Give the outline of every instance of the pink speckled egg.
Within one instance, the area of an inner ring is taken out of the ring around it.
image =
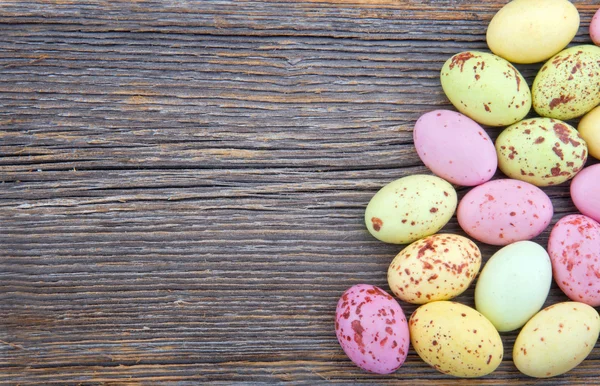
[[[459,224],[467,234],[479,241],[494,245],[507,245],[513,242],[532,239],[541,233],[550,222],[553,214],[553,206],[551,200],[544,192],[534,185],[522,181],[510,179],[500,179],[487,182],[474,188],[464,196],[458,207],[457,216]]]
[[[548,244],[548,251],[551,259],[554,279],[562,290],[570,299],[587,304],[594,307],[600,306],[600,224],[594,220],[584,215],[568,215],[557,222],[551,232]]]
[[[595,164],[580,171],[575,177],[571,183],[570,190],[572,200],[579,211],[583,214],[597,221],[600,221],[600,164]]]
[[[598,9],[595,14],[590,24],[589,29],[590,36],[592,40],[596,45],[600,46],[600,9]]]
[[[363,284],[358,284],[345,291],[337,304],[335,327],[338,340],[342,348],[347,355],[358,367],[371,372],[381,374],[388,374],[397,370],[404,362],[408,353],[410,339],[407,321],[402,309],[395,299],[383,290],[375,286]]]
[[[413,132],[414,142],[417,153],[426,166],[440,177],[454,184],[465,186],[472,186],[481,184],[491,179],[497,168],[497,155],[493,142],[483,128],[473,120],[457,112],[446,110],[435,110],[421,116],[416,123]]]

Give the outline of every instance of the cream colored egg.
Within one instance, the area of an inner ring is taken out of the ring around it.
[[[481,265],[481,254],[479,248],[469,239],[460,235],[448,234],[435,234],[414,242],[401,251],[390,264],[387,277],[389,286],[396,296],[403,301],[419,304],[440,300],[449,300],[459,295],[466,290],[477,274]]]
[[[566,0],[512,0],[498,11],[489,24],[486,37],[488,45],[493,53],[513,63],[534,63],[546,60],[566,47],[576,34],[579,28],[580,20],[577,8],[570,2]]]
[[[503,345],[500,336],[490,321],[477,311],[463,304],[447,301],[439,301],[425,304],[419,307],[412,315],[409,321],[409,327],[412,345],[419,356],[427,363],[442,373],[464,378],[480,377],[491,373],[500,365],[503,355]]]
[[[600,318],[596,310],[587,304],[576,302],[565,302],[552,305],[537,313],[522,329],[515,342],[513,352],[513,359],[516,366],[521,372],[531,377],[544,378],[556,376],[567,372],[582,362],[593,349],[600,332]]]
[[[596,159],[600,159],[600,106],[595,108],[584,116],[581,120],[578,126],[578,130],[580,135],[585,141],[587,143],[589,154]]]

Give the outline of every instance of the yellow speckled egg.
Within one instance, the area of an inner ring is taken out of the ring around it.
[[[537,186],[546,186],[560,184],[574,177],[585,165],[587,158],[587,145],[575,128],[564,122],[549,118],[534,118],[524,120],[505,129],[498,137],[495,144],[498,156],[498,166],[508,177],[528,182]]]
[[[499,334],[490,321],[474,309],[459,303],[448,301],[439,301],[425,304],[419,307],[412,315],[409,321],[409,328],[412,345],[419,356],[427,363],[442,373],[468,378],[484,376],[492,372],[500,365],[503,355],[503,345]]]
[[[514,0],[509,2],[497,12],[489,24],[486,37],[488,45],[493,53],[515,63],[534,63],[546,60],[566,47],[575,36],[579,28],[580,18],[577,8],[567,0]]]
[[[409,243],[437,232],[450,220],[457,206],[457,195],[453,187],[446,181],[436,176],[424,175],[411,175],[391,182],[383,187],[372,197],[365,211],[365,221],[368,231],[376,238],[385,242],[399,244]]]
[[[530,90],[525,80],[518,70],[507,61],[495,55],[487,53],[474,51],[465,51],[457,54],[448,59],[442,68],[440,76],[442,88],[450,101],[460,112],[479,123],[494,126],[503,126],[512,124],[524,118],[530,110],[531,104],[531,95]]]
[[[596,159],[600,159],[600,106],[595,108],[584,116],[581,120],[578,126],[578,130],[581,137],[585,140],[588,147],[589,154]]]
[[[576,302],[565,302],[552,305],[539,312],[528,321],[519,334],[515,342],[513,352],[513,359],[516,366],[522,373],[532,377],[543,378],[556,376],[567,372],[582,362],[592,350],[598,338],[600,330],[600,318],[596,310],[587,304]]]
[[[408,246],[397,255],[389,266],[387,277],[389,286],[396,296],[403,301],[419,304],[440,300],[449,300],[459,295],[466,290],[479,271],[481,264],[481,254],[477,245],[467,238],[459,235],[449,234],[435,234],[414,242]]]
[[[540,116],[564,120],[576,118],[590,111],[600,103],[600,47],[592,45],[579,45],[564,50],[549,59],[539,71],[534,81],[532,88],[533,107]]]

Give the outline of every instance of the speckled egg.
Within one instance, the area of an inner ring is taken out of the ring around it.
[[[437,232],[447,223],[454,213],[457,203],[457,198],[455,190],[447,181],[435,176],[417,174],[401,178],[386,185],[373,196],[366,209],[365,216],[365,221],[368,231],[376,238],[387,243],[402,244],[409,243]]]
[[[365,284],[358,284],[346,290],[338,302],[336,313],[335,326],[337,338],[342,348],[349,358],[359,367],[368,371],[380,374],[388,374],[397,370],[405,361],[408,351],[410,339],[407,321],[402,309],[398,303],[387,293],[379,287]]]
[[[465,186],[478,185],[491,179],[497,168],[497,157],[495,148],[492,141],[484,129],[474,121],[462,114],[447,110],[436,110],[423,115],[417,120],[413,132],[414,142],[416,150],[423,163],[437,175],[454,184]]]
[[[595,309],[585,304],[576,302],[564,302],[549,306],[535,315],[523,328],[516,339],[513,350],[513,360],[517,368],[523,373],[531,377],[544,378],[551,377],[566,373],[581,363],[593,349],[600,333],[600,318]]]
[[[461,201],[457,211],[457,217],[459,224],[464,231],[472,237],[482,242],[494,245],[506,245],[518,241],[532,239],[541,233],[551,221],[553,213],[553,207],[550,198],[539,188],[526,182],[512,179],[500,179],[487,182],[474,188],[465,195]]]
[[[594,15],[592,19],[590,24],[589,29],[590,36],[592,40],[596,45],[600,46],[600,9],[598,9]]]
[[[588,112],[600,103],[600,47],[589,45],[579,45],[564,50],[547,61],[538,73],[534,81],[532,89],[533,107],[540,116],[564,120],[576,118]]]
[[[495,55],[487,53],[474,51],[467,51],[455,55],[446,61],[441,71],[441,82],[443,90],[452,104],[462,113],[482,124],[493,126],[502,126],[512,124],[524,118],[530,110],[531,104],[531,95],[530,90],[525,80],[516,68],[507,61]]]
[[[600,164],[595,164],[584,169],[572,180],[570,187],[570,192],[572,200],[575,205],[580,212],[600,223]]]
[[[466,290],[479,271],[481,264],[481,254],[478,247],[466,237],[450,234],[435,234],[414,242],[401,251],[390,264],[387,275],[390,288],[395,295],[400,299],[407,302],[419,304],[440,300],[449,300],[459,295]]]
[[[566,47],[575,36],[578,30],[580,20],[577,8],[570,2],[566,0],[513,0],[504,5],[495,15],[488,26],[486,38],[488,45],[493,53],[515,63],[536,63],[546,60]]]
[[[583,167],[587,159],[587,146],[575,128],[561,121],[548,118],[534,118],[524,120],[505,129],[496,140],[499,167],[508,177],[525,181],[538,186],[548,186],[562,183],[574,177]]]
[[[534,315],[542,308],[549,292],[552,281],[552,269],[549,257],[545,249],[538,244],[530,241],[520,241],[504,247],[495,253],[488,261],[484,267],[478,279],[475,291],[475,297],[476,309],[489,319],[498,331],[505,332],[520,328]]]
[[[503,356],[503,345],[500,336],[490,321],[477,311],[463,304],[447,301],[439,301],[425,304],[419,307],[411,316],[409,324],[412,345],[419,356],[427,363],[442,373],[464,378],[479,377],[492,373],[500,364]]]
[[[600,160],[600,106],[595,108],[585,115],[580,121],[578,128],[579,134],[586,142],[590,156]]]
[[[595,307],[600,306],[600,224],[594,220],[584,215],[568,215],[559,220],[552,229],[548,243],[548,250],[552,263],[554,279],[561,289],[570,299],[588,304]]]

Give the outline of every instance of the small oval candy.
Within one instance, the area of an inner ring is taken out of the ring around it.
[[[530,110],[531,104],[531,93],[526,81],[516,68],[504,59],[492,54],[474,51],[466,51],[455,55],[446,61],[441,71],[441,82],[443,90],[450,101],[460,112],[480,123],[492,126],[502,126],[512,124],[524,118]]]
[[[546,250],[540,245],[530,241],[520,241],[504,247],[495,253],[488,261],[484,267],[478,279],[475,291],[475,299],[476,309],[489,319],[499,332],[503,332],[515,330],[521,327],[542,308],[549,292],[552,281],[552,266]]]
[[[358,284],[346,290],[340,299],[337,306],[335,327],[338,340],[345,353],[359,367],[368,371],[380,374],[388,374],[397,370],[405,361],[408,351],[410,339],[407,321],[400,305],[388,294],[378,287],[364,284]]]
[[[551,232],[548,243],[548,250],[552,263],[554,278],[560,288],[570,299],[588,304],[595,307],[600,305],[600,224],[594,220],[584,215],[569,215],[564,217],[556,223]]]
[[[541,116],[564,120],[576,118],[590,111],[600,103],[600,47],[589,45],[580,45],[565,49],[548,60],[537,74],[532,87],[533,108]]]
[[[368,231],[376,238],[387,243],[402,244],[409,243],[437,232],[448,222],[454,213],[457,203],[456,191],[448,182],[436,176],[422,175],[413,175],[398,179],[384,186],[371,199],[366,209],[365,216],[365,221]]]
[[[600,160],[600,106],[595,108],[584,116],[580,121],[578,128],[579,134],[586,142],[590,156]]]
[[[475,310],[462,304],[448,301],[437,301],[420,306],[412,315],[409,322],[409,327],[412,345],[419,356],[427,363],[442,373],[464,378],[479,377],[492,373],[500,364],[503,356],[503,346],[501,338],[492,324],[481,314]]]
[[[584,169],[572,180],[570,187],[570,192],[572,200],[579,211],[583,214],[599,222],[600,222],[600,164],[595,164]]]
[[[589,29],[590,36],[592,40],[596,45],[600,46],[600,9],[598,9],[594,15],[591,21]]]
[[[505,129],[496,140],[496,147],[498,154],[499,167],[508,177],[525,181],[538,186],[548,186],[562,183],[574,177],[583,167],[587,159],[587,145],[575,128],[561,121],[548,118],[534,118],[524,120]]]
[[[494,245],[506,245],[517,241],[528,240],[540,234],[550,222],[553,214],[553,207],[549,197],[537,187],[526,182],[512,179],[500,179],[487,182],[474,188],[463,197],[457,211],[457,217],[459,224],[464,231],[472,237],[482,242]]]
[[[495,14],[488,27],[486,36],[488,45],[492,52],[514,63],[535,63],[546,60],[566,47],[575,36],[579,28],[580,18],[577,8],[570,2],[566,0],[513,0],[505,5]]]
[[[474,121],[462,114],[447,110],[435,110],[421,116],[415,124],[413,134],[415,147],[419,156],[425,165],[437,175],[454,184],[465,186],[478,185],[491,179],[497,168],[497,159],[496,150],[491,139],[482,127]]]
[[[414,242],[401,251],[394,259],[388,269],[388,283],[393,293],[401,300],[412,303],[421,304],[438,300],[448,300],[457,296],[466,290],[477,274],[481,265],[481,254],[478,247],[468,238],[451,234],[435,234]]]
[[[531,377],[544,378],[551,377],[566,373],[582,362],[592,350],[598,338],[600,330],[600,318],[595,309],[585,304],[576,302],[565,302],[552,305],[537,313],[523,328],[516,339],[513,350],[513,360],[517,368],[523,373]]]

